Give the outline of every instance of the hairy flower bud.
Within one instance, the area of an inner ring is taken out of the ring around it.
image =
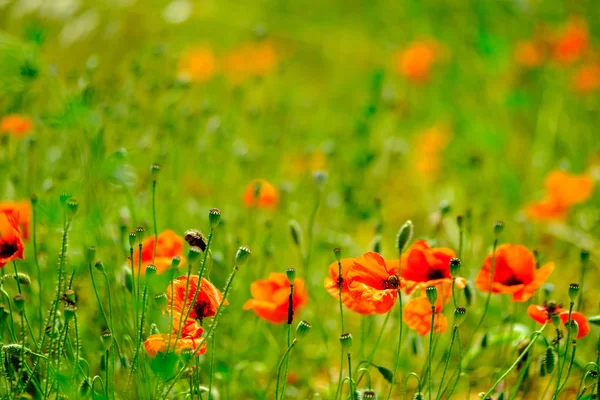
[[[220,222],[221,216],[221,211],[217,208],[211,208],[209,211],[209,223],[212,230],[216,229]]]
[[[238,250],[236,254],[235,260],[235,264],[238,266],[243,266],[246,264],[252,253],[249,247],[247,246],[241,246]]]
[[[310,330],[313,326],[308,322],[303,320],[298,323],[296,330],[296,336],[299,340],[300,339],[307,335]]]
[[[290,283],[291,284],[293,285],[295,281],[296,277],[296,272],[295,268],[288,268],[286,271],[287,278]]]
[[[402,226],[399,230],[396,239],[396,247],[400,255],[403,250],[411,239],[414,229],[413,224],[411,220],[407,220]]]
[[[437,287],[435,286],[428,286],[426,289],[426,295],[432,307],[435,307],[435,305],[437,301],[438,296]]]

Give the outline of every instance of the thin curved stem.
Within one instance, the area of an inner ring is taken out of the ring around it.
[[[278,371],[276,385],[275,400],[279,400],[279,385],[281,374],[281,370],[284,363],[287,359],[289,354],[297,342],[297,341],[298,340],[294,339],[284,354],[278,366]]]

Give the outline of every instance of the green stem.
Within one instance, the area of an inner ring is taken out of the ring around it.
[[[453,385],[449,392],[448,399],[450,399],[455,390],[461,375],[462,371],[462,345],[460,337],[460,333],[457,329],[457,334],[456,336],[458,348],[459,361],[457,369],[457,377],[454,381]]]
[[[114,343],[117,348],[118,344],[116,337],[114,329],[113,312],[112,306],[111,293],[110,282],[106,273],[103,269],[102,272],[105,279],[106,289],[107,287],[107,293],[109,308],[109,312],[110,328]],[[115,375],[116,371],[115,368],[116,364],[115,355],[115,349],[111,347],[111,353],[112,357],[111,359],[112,375],[113,379],[112,380],[114,386],[115,379]],[[112,397],[114,400],[115,396],[115,389],[113,385]],[[107,379],[107,389],[109,384]],[[108,359],[107,364],[108,366]]]
[[[190,305],[186,318],[180,318],[183,316],[180,316],[177,333],[175,339],[173,346],[176,350],[178,341],[181,335],[182,329],[184,323],[189,317],[189,312],[193,307],[193,301]],[[190,263],[188,267],[188,271],[187,275],[185,292],[184,297],[184,308],[186,304],[187,296],[189,290],[190,279],[192,268],[192,263]],[[201,287],[201,282],[199,279],[197,286],[198,288]],[[173,299],[175,294],[172,292]]]
[[[453,346],[455,341],[456,333],[457,335],[458,327],[454,325],[450,344],[443,372],[441,378],[436,399],[437,400],[441,397],[443,383],[448,367],[450,358],[451,358]]]
[[[575,355],[577,347],[576,341],[575,340],[572,346],[572,352],[566,376],[558,391],[559,392],[563,389],[567,382],[572,370],[573,362],[574,364]]]
[[[342,346],[341,352],[340,367],[339,374],[338,383],[334,400],[338,400],[343,381],[342,378],[343,374],[344,356],[344,350]]]
[[[402,318],[403,314],[403,308],[402,295],[400,290],[398,290],[399,310],[399,331],[398,342],[395,359],[395,363],[392,376],[392,380],[387,397],[388,400],[390,399],[396,380],[396,377],[398,370],[400,362],[400,354],[402,341],[403,327],[403,322]]]
[[[279,394],[279,384],[281,377],[281,371],[285,361],[287,360],[289,354],[297,342],[297,341],[298,340],[294,339],[284,354],[278,366],[278,371],[276,385],[275,400],[279,400],[280,399]]]
[[[433,377],[431,365],[433,354],[433,337],[434,333],[435,313],[435,305],[432,305],[431,310],[432,314],[430,332],[428,363],[428,377],[426,376],[428,380],[428,394],[429,400],[431,400],[432,392],[432,383]]]
[[[568,356],[568,351],[570,343],[571,331],[570,327],[572,318],[572,311],[574,306],[574,302],[572,300],[570,303],[567,324],[566,322],[567,332],[567,337],[565,345],[565,349],[562,358],[559,352],[558,367],[558,371],[556,387],[554,392],[553,399],[557,397],[561,389],[561,383],[563,370]]]
[[[367,364],[369,365],[371,364],[373,360],[378,347],[380,343],[391,314],[391,311],[386,314],[386,315],[385,319],[383,323],[380,331],[377,338],[374,346],[368,358],[367,359]],[[364,373],[358,377],[357,381],[357,385],[359,385],[364,375]]]
[[[496,257],[496,250],[498,242],[498,239],[495,239],[494,242],[493,247],[491,264],[490,279],[484,310],[480,320],[474,333],[473,338],[477,332],[478,332],[482,325],[488,310],[491,299],[495,271]]]
[[[209,368],[209,377],[208,396],[208,400],[212,400],[212,391],[213,375],[214,361],[215,341],[215,337],[214,334],[211,338],[210,346],[210,350],[211,354]]]
[[[41,339],[43,332],[43,324],[41,323],[43,320],[43,294],[42,285],[41,270],[39,264],[37,248],[37,211],[36,213],[37,208],[35,204],[32,204],[32,237],[33,235],[32,241],[34,256],[34,262],[36,267],[37,273],[38,291],[39,299],[39,303],[38,316],[40,323],[40,330],[39,335]]]
[[[136,343],[134,354],[130,371],[127,385],[128,389],[127,391],[129,392],[129,386],[130,388],[132,378],[136,371],[137,365],[139,358],[139,352],[141,345],[141,340],[143,333],[143,329],[145,321],[145,316],[147,293],[147,284],[144,285],[144,290],[142,298],[142,307],[141,314],[140,323],[138,331],[138,340]]]
[[[352,370],[351,357],[351,353],[349,352],[347,353],[348,365],[348,376],[350,392],[350,399],[353,399],[355,390],[354,386],[354,382],[352,378]]]
[[[158,238],[156,216],[155,197],[157,181],[153,179],[152,190],[152,211],[153,217],[154,235],[154,239],[153,254],[152,263],[154,263],[156,255]]]
[[[289,347],[291,344],[291,328],[293,321],[293,304],[294,284],[290,282],[290,290],[288,304],[288,310],[287,333],[287,346]],[[283,381],[282,386],[282,397],[285,392],[285,388],[287,383],[287,379],[289,367],[289,357],[285,364]]]

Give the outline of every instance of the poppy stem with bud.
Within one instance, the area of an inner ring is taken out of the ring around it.
[[[429,302],[431,306],[431,319],[429,343],[429,348],[427,361],[428,369],[428,377],[426,373],[426,377],[428,382],[428,391],[429,399],[431,400],[432,392],[432,369],[431,364],[433,356],[433,340],[435,324],[436,304],[438,295],[437,292],[437,287],[433,286],[428,286],[426,289],[426,295]]]
[[[156,205],[155,201],[156,195],[156,188],[158,175],[161,169],[160,165],[155,163],[151,165],[152,187],[152,211],[153,219],[154,235],[154,239],[152,263],[154,263],[156,255],[157,248],[158,236],[156,214]]]
[[[579,289],[579,284],[571,284],[569,287],[569,294],[570,300],[568,318],[565,324],[567,330],[567,334],[564,351],[562,356],[559,351],[557,382],[553,398],[555,400],[564,385],[561,384],[562,376],[566,362],[567,362],[568,352],[571,340],[572,331],[575,330],[575,338],[577,335],[577,324],[572,319],[572,314],[575,302],[574,301],[577,296]],[[569,374],[572,365],[576,348],[576,340],[574,340],[573,347],[573,358],[569,367]],[[574,324],[575,329],[571,329]]]
[[[40,323],[40,327],[39,334],[42,338],[44,326],[41,323],[43,320],[43,303],[44,305],[43,296],[41,271],[38,258],[37,245],[37,207],[36,207],[38,200],[37,196],[34,194],[31,195],[32,215],[32,235],[33,255],[34,263],[36,267],[38,287],[38,295],[39,299],[38,310],[38,316]]]
[[[294,291],[294,285],[296,276],[296,272],[294,268],[289,268],[286,272],[287,277],[290,284],[290,289],[288,301],[288,308],[287,331],[287,344],[288,348],[290,347],[292,342],[291,335],[291,326],[293,322],[294,312],[294,305],[293,301]],[[286,358],[282,386],[281,390],[282,394],[285,393],[285,388],[286,386],[289,367],[289,358]],[[279,380],[279,373],[278,375],[278,382]]]

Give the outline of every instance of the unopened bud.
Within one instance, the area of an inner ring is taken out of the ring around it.
[[[97,261],[94,265],[97,270],[101,272],[104,271],[104,266],[102,262],[103,261]]]
[[[188,259],[189,263],[193,264],[194,263],[199,259],[202,253],[202,249],[196,246],[192,246],[189,248],[188,255]]]
[[[310,330],[313,326],[308,322],[303,320],[298,323],[296,330],[296,336],[299,340],[300,339],[307,335]]]
[[[245,265],[249,258],[252,253],[249,247],[247,246],[241,246],[238,250],[236,254],[235,261],[236,266],[241,266]]]
[[[106,330],[102,332],[101,336],[102,342],[104,346],[105,350],[109,350],[111,348],[113,340],[112,332],[110,330]]]
[[[73,215],[77,212],[79,205],[78,201],[75,199],[72,198],[68,200],[66,204],[69,211],[71,215]]]
[[[299,223],[295,220],[290,220],[289,222],[289,226],[290,234],[295,245],[300,247],[302,245],[303,241],[303,232],[301,227]]]
[[[181,262],[181,257],[179,256],[175,256],[172,258],[171,265],[171,269],[175,270],[178,269]]]
[[[287,278],[290,284],[294,284],[296,277],[296,272],[295,268],[288,268],[286,271]]]
[[[131,233],[130,231],[128,238],[129,238],[129,242],[130,248],[133,248],[135,246],[136,242],[136,233],[137,232],[133,231]]]
[[[150,327],[150,334],[152,335],[156,334],[160,334],[160,332],[156,324],[154,323],[152,323]]]
[[[66,205],[67,201],[71,198],[71,194],[70,194],[67,192],[62,192],[60,195],[60,200],[61,204]]]
[[[147,280],[148,279],[152,279],[156,276],[157,272],[157,269],[155,265],[151,264],[150,264],[146,266],[145,275]]]
[[[344,333],[340,335],[340,341],[343,350],[347,350],[351,349],[352,345],[352,335],[349,333]]]
[[[571,301],[571,302],[575,302],[579,294],[580,287],[579,284],[575,283],[571,283],[569,286],[568,294]]]
[[[548,346],[546,350],[546,352],[544,356],[544,366],[547,373],[552,373],[554,369],[555,363],[555,355],[554,351],[552,347]]]
[[[586,263],[588,262],[590,257],[590,253],[589,250],[585,249],[582,249],[580,255],[580,259],[582,263]]]
[[[413,396],[413,400],[423,400],[424,398],[424,394],[421,392],[416,392]]]
[[[129,292],[131,293],[133,290],[133,279],[132,272],[129,268],[125,267],[123,269],[123,281],[124,285]]]
[[[444,200],[440,203],[440,212],[442,217],[450,213],[451,209],[450,203],[448,201]]]
[[[203,234],[199,230],[195,229],[189,229],[184,233],[184,237],[187,243],[192,247],[196,247],[202,251],[205,251],[207,247],[207,240]]]
[[[435,286],[428,286],[426,289],[426,295],[432,307],[435,307],[435,305],[437,301],[438,296],[437,287]]]
[[[464,225],[464,217],[461,215],[457,216],[457,219],[456,219],[459,230],[462,230]]]
[[[31,283],[31,279],[28,275],[24,273],[18,272],[16,276],[15,277],[16,280],[18,280],[19,284],[26,286],[30,285]]]
[[[579,327],[577,322],[573,320],[565,322],[565,325],[569,332],[571,338],[574,339],[577,337],[579,331]]]
[[[341,262],[341,248],[337,247],[333,250],[337,263]]]
[[[217,208],[211,208],[209,211],[209,223],[212,230],[216,229],[220,222],[221,216],[221,211]]]
[[[87,248],[86,255],[86,265],[91,265],[95,259],[96,249],[94,246],[91,246]]]
[[[30,199],[32,205],[35,206],[37,204],[38,200],[38,196],[35,194],[31,194]]]
[[[155,163],[153,164],[152,164],[150,168],[153,181],[156,181],[160,171],[161,171],[162,168],[160,164]]]
[[[401,253],[411,239],[413,232],[414,227],[412,221],[407,220],[402,226],[398,232],[396,239],[396,246],[398,250],[399,254]]]
[[[75,304],[76,302],[76,294],[74,290],[72,289],[68,289],[65,293],[65,295],[67,302],[71,304]]]
[[[139,244],[140,242],[140,245],[143,241],[145,236],[145,231],[144,227],[140,226],[139,225],[136,229],[136,238]]]
[[[463,307],[456,307],[454,313],[454,324],[455,326],[459,326],[463,323],[466,318],[466,309]]]
[[[459,275],[460,271],[461,264],[461,260],[458,258],[452,258],[450,261],[450,270],[451,276],[455,277]]]
[[[23,295],[19,293],[14,296],[13,300],[15,308],[15,310],[19,313],[23,312],[24,311],[25,303],[25,299]]]
[[[598,379],[598,372],[595,370],[590,370],[585,374],[584,381],[584,386],[587,387],[591,387],[596,384],[596,383]]]
[[[496,221],[494,224],[494,234],[497,236],[501,234],[504,228],[504,223],[501,221]]]
[[[85,378],[81,383],[79,386],[78,391],[79,397],[82,398],[86,397],[89,392],[91,388],[91,386],[90,382],[88,378]]]

